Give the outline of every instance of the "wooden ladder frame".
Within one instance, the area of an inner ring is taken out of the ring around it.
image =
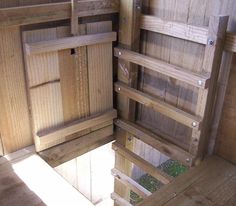
[[[118,109],[120,113],[120,118],[115,123],[117,127],[117,142],[112,144],[116,154],[116,163],[115,168],[126,176],[130,176],[130,170],[131,166],[126,161],[131,162],[138,166],[148,173],[154,176],[164,184],[171,182],[171,178],[166,175],[137,155],[132,152],[135,138],[139,139],[172,158],[175,159],[188,166],[192,166],[198,163],[204,156],[206,152],[206,147],[210,133],[210,125],[212,117],[214,102],[214,93],[216,90],[217,81],[219,73],[223,50],[229,47],[225,43],[227,27],[229,16],[211,16],[208,28],[193,26],[176,22],[165,21],[154,16],[144,15],[140,14],[141,6],[140,1],[133,0],[133,8],[128,12],[132,13],[131,22],[122,21],[121,23],[120,34],[122,31],[124,22],[126,26],[131,28],[131,32],[126,34],[126,38],[120,38],[120,46],[114,50],[114,54],[118,59],[118,82],[115,83],[114,88],[118,95]],[[163,61],[140,54],[139,49],[134,47],[133,42],[129,45],[124,44],[124,39],[128,40],[130,34],[137,45],[140,33],[140,29],[142,29],[205,45],[205,53],[203,63],[203,73],[195,73],[174,65],[169,64]],[[194,115],[174,107],[152,96],[137,90],[137,78],[138,70],[137,66],[154,71],[184,82],[198,88],[198,99]],[[163,137],[153,133],[135,123],[135,102],[142,104],[192,129],[190,144],[188,151],[167,141]],[[128,184],[121,181],[115,180],[115,192],[112,197],[117,205],[129,205],[126,200],[128,195],[123,186]],[[121,12],[120,19],[126,19],[126,13]],[[121,2],[121,5],[126,5],[129,3]],[[126,109],[121,105],[127,105]],[[122,194],[125,199],[122,199]]]

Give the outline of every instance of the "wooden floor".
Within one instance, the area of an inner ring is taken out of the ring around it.
[[[46,205],[51,206],[63,206],[67,205],[74,206],[80,205],[87,206],[93,206],[93,204],[89,201],[80,193],[68,183],[58,174],[41,158],[31,149],[26,149],[8,156],[0,158],[0,206],[42,206]]]
[[[175,179],[171,184],[165,186],[158,191],[154,193],[138,206],[236,206],[236,166],[229,163],[219,157],[213,156],[204,161],[201,165],[193,169]]]

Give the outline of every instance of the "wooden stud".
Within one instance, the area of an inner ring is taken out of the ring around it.
[[[71,34],[74,36],[78,35],[79,31],[78,18],[77,14],[78,4],[78,0],[71,0],[71,15],[72,13],[71,18]]]
[[[146,106],[151,108],[156,111],[175,120],[176,121],[196,130],[200,129],[202,119],[196,116],[190,114],[173,106],[162,101],[156,98],[132,88],[131,88],[120,82],[116,82],[118,83],[115,83],[115,91],[120,94],[125,96]]]
[[[142,7],[142,0],[120,0],[119,26],[119,45],[124,48],[129,49],[133,51],[139,52],[140,30],[140,18]],[[118,79],[122,82],[133,88],[137,88],[138,74],[138,69],[137,65],[132,64],[129,62],[122,60],[118,60]],[[135,119],[136,103],[128,98],[127,97],[118,95],[117,98],[117,104],[120,116],[125,119],[133,120]],[[126,174],[131,176],[132,168],[132,164],[123,157],[123,156],[116,153],[115,162],[115,167]],[[116,131],[116,138],[118,142],[127,148],[133,150],[134,141],[128,141],[129,135],[128,133],[121,131]],[[130,194],[130,190],[123,185],[119,182],[115,180],[115,187],[114,192],[127,199],[129,199]]]
[[[203,27],[199,27],[181,23],[176,22],[166,21],[154,16],[146,15],[142,15],[141,20],[141,29],[145,29],[146,30],[155,32],[166,35],[191,41],[202,44],[207,44],[207,40],[208,28]]]
[[[131,178],[126,175],[118,170],[114,168],[113,170],[112,168],[112,175],[119,181],[126,186],[130,188],[130,190],[131,190],[143,198],[145,198],[151,195],[152,193],[150,192],[135,181]]]
[[[191,140],[189,151],[192,155],[196,155],[201,159],[204,154],[206,149],[206,145],[209,139],[209,130],[212,118],[212,110],[215,98],[215,93],[219,71],[221,63],[222,56],[226,34],[226,32],[229,16],[214,16],[210,18],[209,27],[208,42],[206,47],[204,60],[203,67],[205,72],[211,73],[211,80],[209,89],[202,90],[202,89],[199,90],[198,99],[196,110],[196,115],[200,116],[200,117],[204,118],[202,125],[204,125],[200,131],[193,130]]]
[[[156,149],[171,158],[179,161],[183,164],[187,166],[191,166],[194,159],[194,157],[189,153],[177,146],[167,141],[161,137],[142,127],[134,123],[124,120],[119,119],[115,121],[115,125],[124,130],[128,132],[145,143]]]
[[[139,167],[144,171],[151,175],[157,179],[164,184],[167,184],[171,182],[173,178],[168,175],[148,162],[142,158],[131,151],[120,144],[116,142],[112,144],[112,147],[115,152],[120,154],[121,155],[126,159],[133,163]]]

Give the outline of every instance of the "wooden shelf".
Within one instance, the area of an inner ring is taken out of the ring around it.
[[[194,158],[192,155],[179,147],[173,144],[159,136],[144,128],[143,127],[129,121],[120,119],[115,120],[115,125],[124,130],[128,132],[145,143],[156,149],[162,153],[175,160],[179,161],[183,164],[187,166],[192,166],[192,165]]]
[[[109,33],[104,33],[87,35],[83,35],[58,39],[48,41],[44,41],[33,43],[27,43],[25,44],[25,48],[27,55],[37,54],[47,52],[51,52],[55,51],[62,50],[84,46],[87,46],[96,44],[100,44],[109,42],[116,41],[116,32],[107,32]]]
[[[154,177],[160,181],[164,184],[167,184],[171,182],[173,178],[168,175],[148,162],[136,154],[132,152],[120,144],[116,142],[112,144],[112,146],[113,150],[124,157],[128,160],[136,165],[146,172]]]
[[[140,28],[142,29],[151,31],[170,36],[182,39],[191,41],[202,44],[207,44],[208,32],[208,28],[206,27],[199,27],[181,23],[169,21],[166,21],[154,16],[146,15],[142,15]]]
[[[165,75],[176,79],[187,83],[194,86],[204,89],[208,87],[208,84],[210,80],[210,75],[208,74],[202,75],[204,74],[197,74],[187,70],[167,63],[163,61],[146,56],[138,53],[123,49],[119,48],[115,48],[115,53],[114,51],[115,56],[119,58],[139,65],[151,70]]]
[[[116,83],[115,84],[115,91],[118,93],[126,96],[133,100],[153,109],[158,112],[174,120],[187,126],[196,130],[200,129],[202,119],[199,117],[190,114],[173,106],[166,103],[156,98],[137,90],[127,86],[124,83],[118,82]]]

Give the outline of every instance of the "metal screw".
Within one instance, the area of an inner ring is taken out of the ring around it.
[[[197,127],[197,123],[195,122],[193,122],[192,125],[193,127]]]
[[[120,56],[123,54],[119,51],[118,55],[119,53],[119,57]]]
[[[190,161],[189,157],[188,159],[187,157],[186,162],[189,163]]]
[[[210,39],[208,39],[208,45],[213,46],[214,44],[214,40]]]
[[[136,7],[139,11],[141,8],[138,4]]]
[[[202,80],[199,80],[198,83],[199,86],[202,86],[203,84]]]
[[[119,86],[118,91],[121,91],[121,88]]]

